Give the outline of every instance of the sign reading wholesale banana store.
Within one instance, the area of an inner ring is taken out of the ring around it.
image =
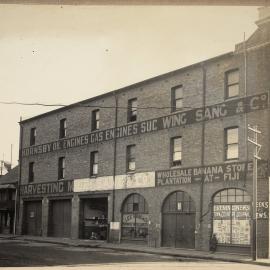
[[[268,107],[268,92],[260,94],[232,100],[202,108],[198,108],[186,111],[184,111],[157,118],[109,129],[102,130],[83,135],[60,140],[23,149],[22,154],[23,157],[40,154],[87,145],[111,140],[115,138],[120,138],[167,129],[175,127],[179,127],[187,125],[236,115],[255,111],[265,109]]]
[[[65,180],[63,181],[57,181],[53,182],[39,183],[23,185],[20,186],[20,195],[23,196],[43,195],[67,193],[72,193],[73,191],[73,180]]]
[[[200,183],[202,182],[207,183],[227,181],[235,181],[244,180],[248,174],[252,174],[252,162],[236,162],[232,163],[226,164],[220,164],[200,167],[182,168],[169,170],[157,171],[156,170],[155,177],[156,186],[178,185],[185,184]]]

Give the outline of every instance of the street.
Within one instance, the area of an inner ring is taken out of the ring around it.
[[[165,269],[220,269],[224,270],[237,268],[238,270],[243,269],[247,270],[252,269],[268,269],[268,267],[253,265],[232,263],[228,263],[216,261],[197,260],[193,259],[157,255],[142,253],[117,251],[108,249],[97,248],[75,247],[46,243],[41,243],[17,240],[2,240],[0,242],[0,267],[28,267],[55,266],[57,268],[66,266],[71,267],[102,269],[127,269],[131,270],[140,268],[147,269],[156,269],[154,270]]]

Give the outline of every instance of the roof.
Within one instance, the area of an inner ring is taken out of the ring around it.
[[[0,185],[14,183],[18,182],[19,174],[19,167],[18,165],[12,169],[11,170],[11,171],[4,175],[0,177]]]
[[[23,124],[39,118],[45,117],[45,116],[64,111],[71,108],[102,98],[118,93],[129,90],[136,87],[139,87],[145,84],[145,83],[149,83],[155,81],[155,80],[165,78],[165,77],[173,75],[179,72],[181,72],[194,68],[202,66],[203,64],[215,61],[232,56],[234,52],[229,52],[212,58],[210,58],[204,61],[198,62],[188,66],[159,75],[127,86],[97,96],[78,102],[74,103],[70,105],[59,108],[45,113],[34,116],[24,120],[20,121],[20,124]]]

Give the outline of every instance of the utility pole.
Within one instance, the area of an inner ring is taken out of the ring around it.
[[[258,155],[262,145],[258,143],[258,134],[262,134],[261,133],[260,129],[259,131],[257,125],[253,126],[248,125],[248,131],[251,131],[253,134],[252,138],[248,138],[248,142],[252,143],[254,147],[253,162],[253,212],[252,210],[253,216],[253,223],[252,230],[253,228],[252,235],[252,259],[255,261],[257,258],[257,161],[261,159]]]

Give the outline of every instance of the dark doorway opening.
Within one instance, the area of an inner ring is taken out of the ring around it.
[[[87,198],[81,199],[80,216],[80,238],[84,239],[97,240],[107,240],[108,236],[108,197],[97,197],[95,198]]]

